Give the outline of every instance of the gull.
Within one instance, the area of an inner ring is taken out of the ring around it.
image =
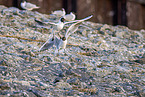
[[[27,10],[31,10],[41,8],[39,7],[34,4],[27,2],[25,1],[27,0],[22,0],[21,5],[22,8]]]
[[[71,23],[77,22],[81,20],[70,21],[66,22],[63,20],[65,20],[62,16],[57,23],[51,22],[42,22],[36,19],[35,20],[37,23],[42,24],[47,24],[45,25],[49,24],[54,26],[53,27],[52,26],[53,30],[59,31],[63,29],[64,27],[64,25]]]
[[[76,16],[73,12],[70,12],[70,14],[67,14],[63,16],[65,20],[70,21],[71,21],[75,20]]]
[[[65,53],[65,49],[67,44],[67,40],[70,35],[77,31],[80,24],[82,22],[91,18],[92,16],[93,15],[90,16],[80,20],[77,22],[71,25],[68,29],[63,37],[59,34],[60,38],[57,38],[54,33],[55,32],[52,32],[53,36],[52,39],[49,40],[49,39],[43,44],[39,50],[40,51],[45,50],[51,48],[54,44],[56,47],[56,51],[57,49],[59,53],[60,47],[62,47],[62,50],[63,48]],[[49,43],[46,42],[50,41],[49,42]]]
[[[52,30],[58,31],[62,30],[65,24],[66,24],[68,23],[64,22],[64,18],[62,16],[57,23],[51,22],[43,22],[39,20],[35,19],[36,22],[41,25],[45,24],[48,25],[46,24],[52,25]]]
[[[61,17],[65,15],[66,13],[63,7],[62,10],[60,10],[52,11],[51,13],[58,16],[62,16]]]
[[[43,51],[48,49],[52,47],[54,45],[55,41],[55,36],[53,30],[52,31],[52,35],[53,35],[51,39],[49,39],[40,47],[39,51]],[[51,35],[50,36],[51,38]]]
[[[60,38],[61,39],[62,39],[62,44],[61,42],[62,50],[63,48],[65,53],[65,49],[67,44],[67,40],[70,35],[77,31],[79,26],[80,26],[80,23],[89,19],[94,15],[92,15],[87,17],[83,19],[82,19],[75,23],[70,26],[63,37],[61,37],[59,34]]]
[[[52,46],[53,48],[53,44],[54,46],[55,44],[57,51],[62,43],[62,40],[55,36],[55,33],[52,29],[52,36],[53,34],[52,38],[48,39],[40,48],[38,51],[43,51],[51,48]],[[50,36],[51,38],[51,35]]]

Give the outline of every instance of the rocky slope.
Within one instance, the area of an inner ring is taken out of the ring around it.
[[[52,15],[48,15],[42,14],[38,12],[21,10],[13,7],[7,8],[3,6],[0,6],[0,96],[9,96],[16,97],[20,96],[29,97],[37,97],[72,96],[79,96],[83,97],[87,96],[108,97],[127,97],[125,96],[141,97],[145,96],[145,38],[145,30],[137,31],[133,31],[126,27],[122,26],[112,26],[105,24],[100,24],[87,21],[83,23],[81,27],[75,33],[70,36],[66,50],[67,55],[66,56],[61,49],[60,53],[59,57],[54,53],[55,47],[45,51],[38,52],[39,49],[43,44],[49,37],[51,33],[51,25],[46,25],[42,26],[35,22],[34,17],[43,21],[58,21],[59,18]],[[63,34],[69,25],[66,25],[62,32]]]

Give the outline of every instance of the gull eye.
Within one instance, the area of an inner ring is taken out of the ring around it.
[[[64,41],[67,39],[64,37],[61,39]]]
[[[62,16],[61,21],[61,22],[65,22],[63,21],[65,20]]]

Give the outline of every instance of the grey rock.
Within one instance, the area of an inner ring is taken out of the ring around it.
[[[68,80],[67,79],[67,83],[72,84],[78,84],[79,80],[77,78],[73,78]]]
[[[127,27],[123,26],[111,26],[111,25],[95,23],[87,21],[83,22],[77,31],[68,38],[68,44],[66,48],[66,56],[61,49],[58,57],[55,53],[55,46],[50,49],[42,51],[38,51],[45,41],[49,40],[52,30],[52,26],[48,24],[42,26],[38,23],[35,22],[35,18],[42,21],[58,22],[59,18],[53,15],[48,15],[33,11],[20,10],[20,9],[12,7],[7,8],[7,7],[1,5],[0,8],[0,50],[0,82],[1,92],[0,96],[24,96],[33,97],[37,96],[41,97],[47,97],[74,96],[89,97],[87,96],[110,97],[140,96],[144,97],[144,88],[143,84],[145,81],[144,73],[145,71],[144,61],[145,55],[145,39],[144,41],[145,34],[145,30],[136,31],[132,30]],[[60,32],[63,36],[66,31],[71,24],[65,25],[64,29]]]

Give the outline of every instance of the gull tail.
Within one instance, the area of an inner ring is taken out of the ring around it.
[[[39,9],[41,7],[37,6],[36,5],[35,9]]]

